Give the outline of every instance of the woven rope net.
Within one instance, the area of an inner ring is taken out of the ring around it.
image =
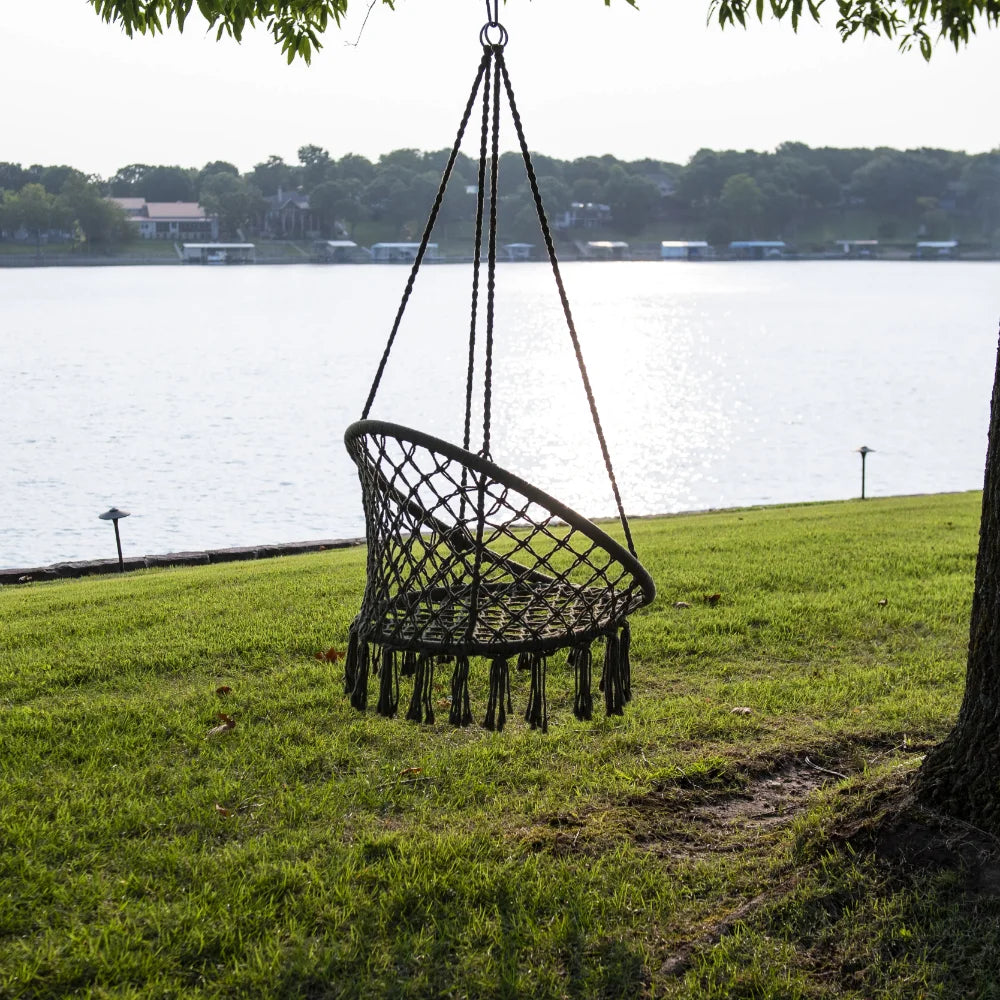
[[[510,656],[526,651],[541,653],[588,643],[623,624],[628,613],[652,599],[653,581],[631,554],[592,523],[524,481],[482,458],[420,432],[378,421],[361,421],[350,426],[344,438],[361,479],[369,548],[366,591],[356,627],[361,638],[395,650],[434,651],[444,654]]]

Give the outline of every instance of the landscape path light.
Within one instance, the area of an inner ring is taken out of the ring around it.
[[[874,449],[872,449],[867,446],[861,446],[857,451],[861,456],[862,467],[861,478],[861,499],[865,499],[865,472],[866,458],[868,454],[874,452]]]
[[[103,520],[110,520],[113,522],[115,534],[120,572],[124,572],[124,564],[118,522],[121,519],[130,516],[130,512],[121,510],[115,507],[112,507],[107,511],[97,516]]]

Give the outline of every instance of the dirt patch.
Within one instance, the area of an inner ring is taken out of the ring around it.
[[[846,774],[817,765],[807,757],[790,758],[750,774],[710,776],[710,787],[700,786],[686,778],[631,799],[629,804],[636,812],[636,841],[669,855],[689,855],[705,848],[720,849],[718,836],[737,831],[743,833],[761,831],[784,825],[805,809],[809,795],[816,790],[844,778]],[[705,836],[709,829],[716,833],[714,837]]]
[[[841,778],[806,762],[795,761],[788,763],[775,772],[759,776],[750,783],[744,792],[700,805],[692,812],[692,818],[712,824],[737,824],[742,828],[766,828],[786,823],[805,808],[807,797],[814,791]]]

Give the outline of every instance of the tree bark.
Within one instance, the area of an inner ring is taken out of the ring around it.
[[[1000,833],[1000,349],[993,388],[978,552],[971,617],[965,694],[956,725],[948,737],[928,754],[917,775],[915,790],[919,801],[994,833]]]

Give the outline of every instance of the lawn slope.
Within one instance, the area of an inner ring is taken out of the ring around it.
[[[633,701],[624,717],[579,724],[572,716],[572,675],[558,656],[551,661],[547,737],[521,722],[527,690],[515,677],[515,716],[503,734],[447,726],[448,674],[440,670],[438,724],[430,727],[353,712],[342,695],[341,667],[315,659],[316,651],[343,647],[364,581],[364,550],[31,585],[0,590],[0,997],[835,997],[986,997],[1000,977],[1000,879],[989,839],[910,810],[900,826],[907,776],[955,718],[961,696],[980,498],[976,493],[730,511],[635,522],[636,548],[658,584],[657,603],[633,617]],[[486,678],[480,665],[473,676],[473,713],[485,713]],[[930,827],[943,833],[949,849],[919,852]]]

